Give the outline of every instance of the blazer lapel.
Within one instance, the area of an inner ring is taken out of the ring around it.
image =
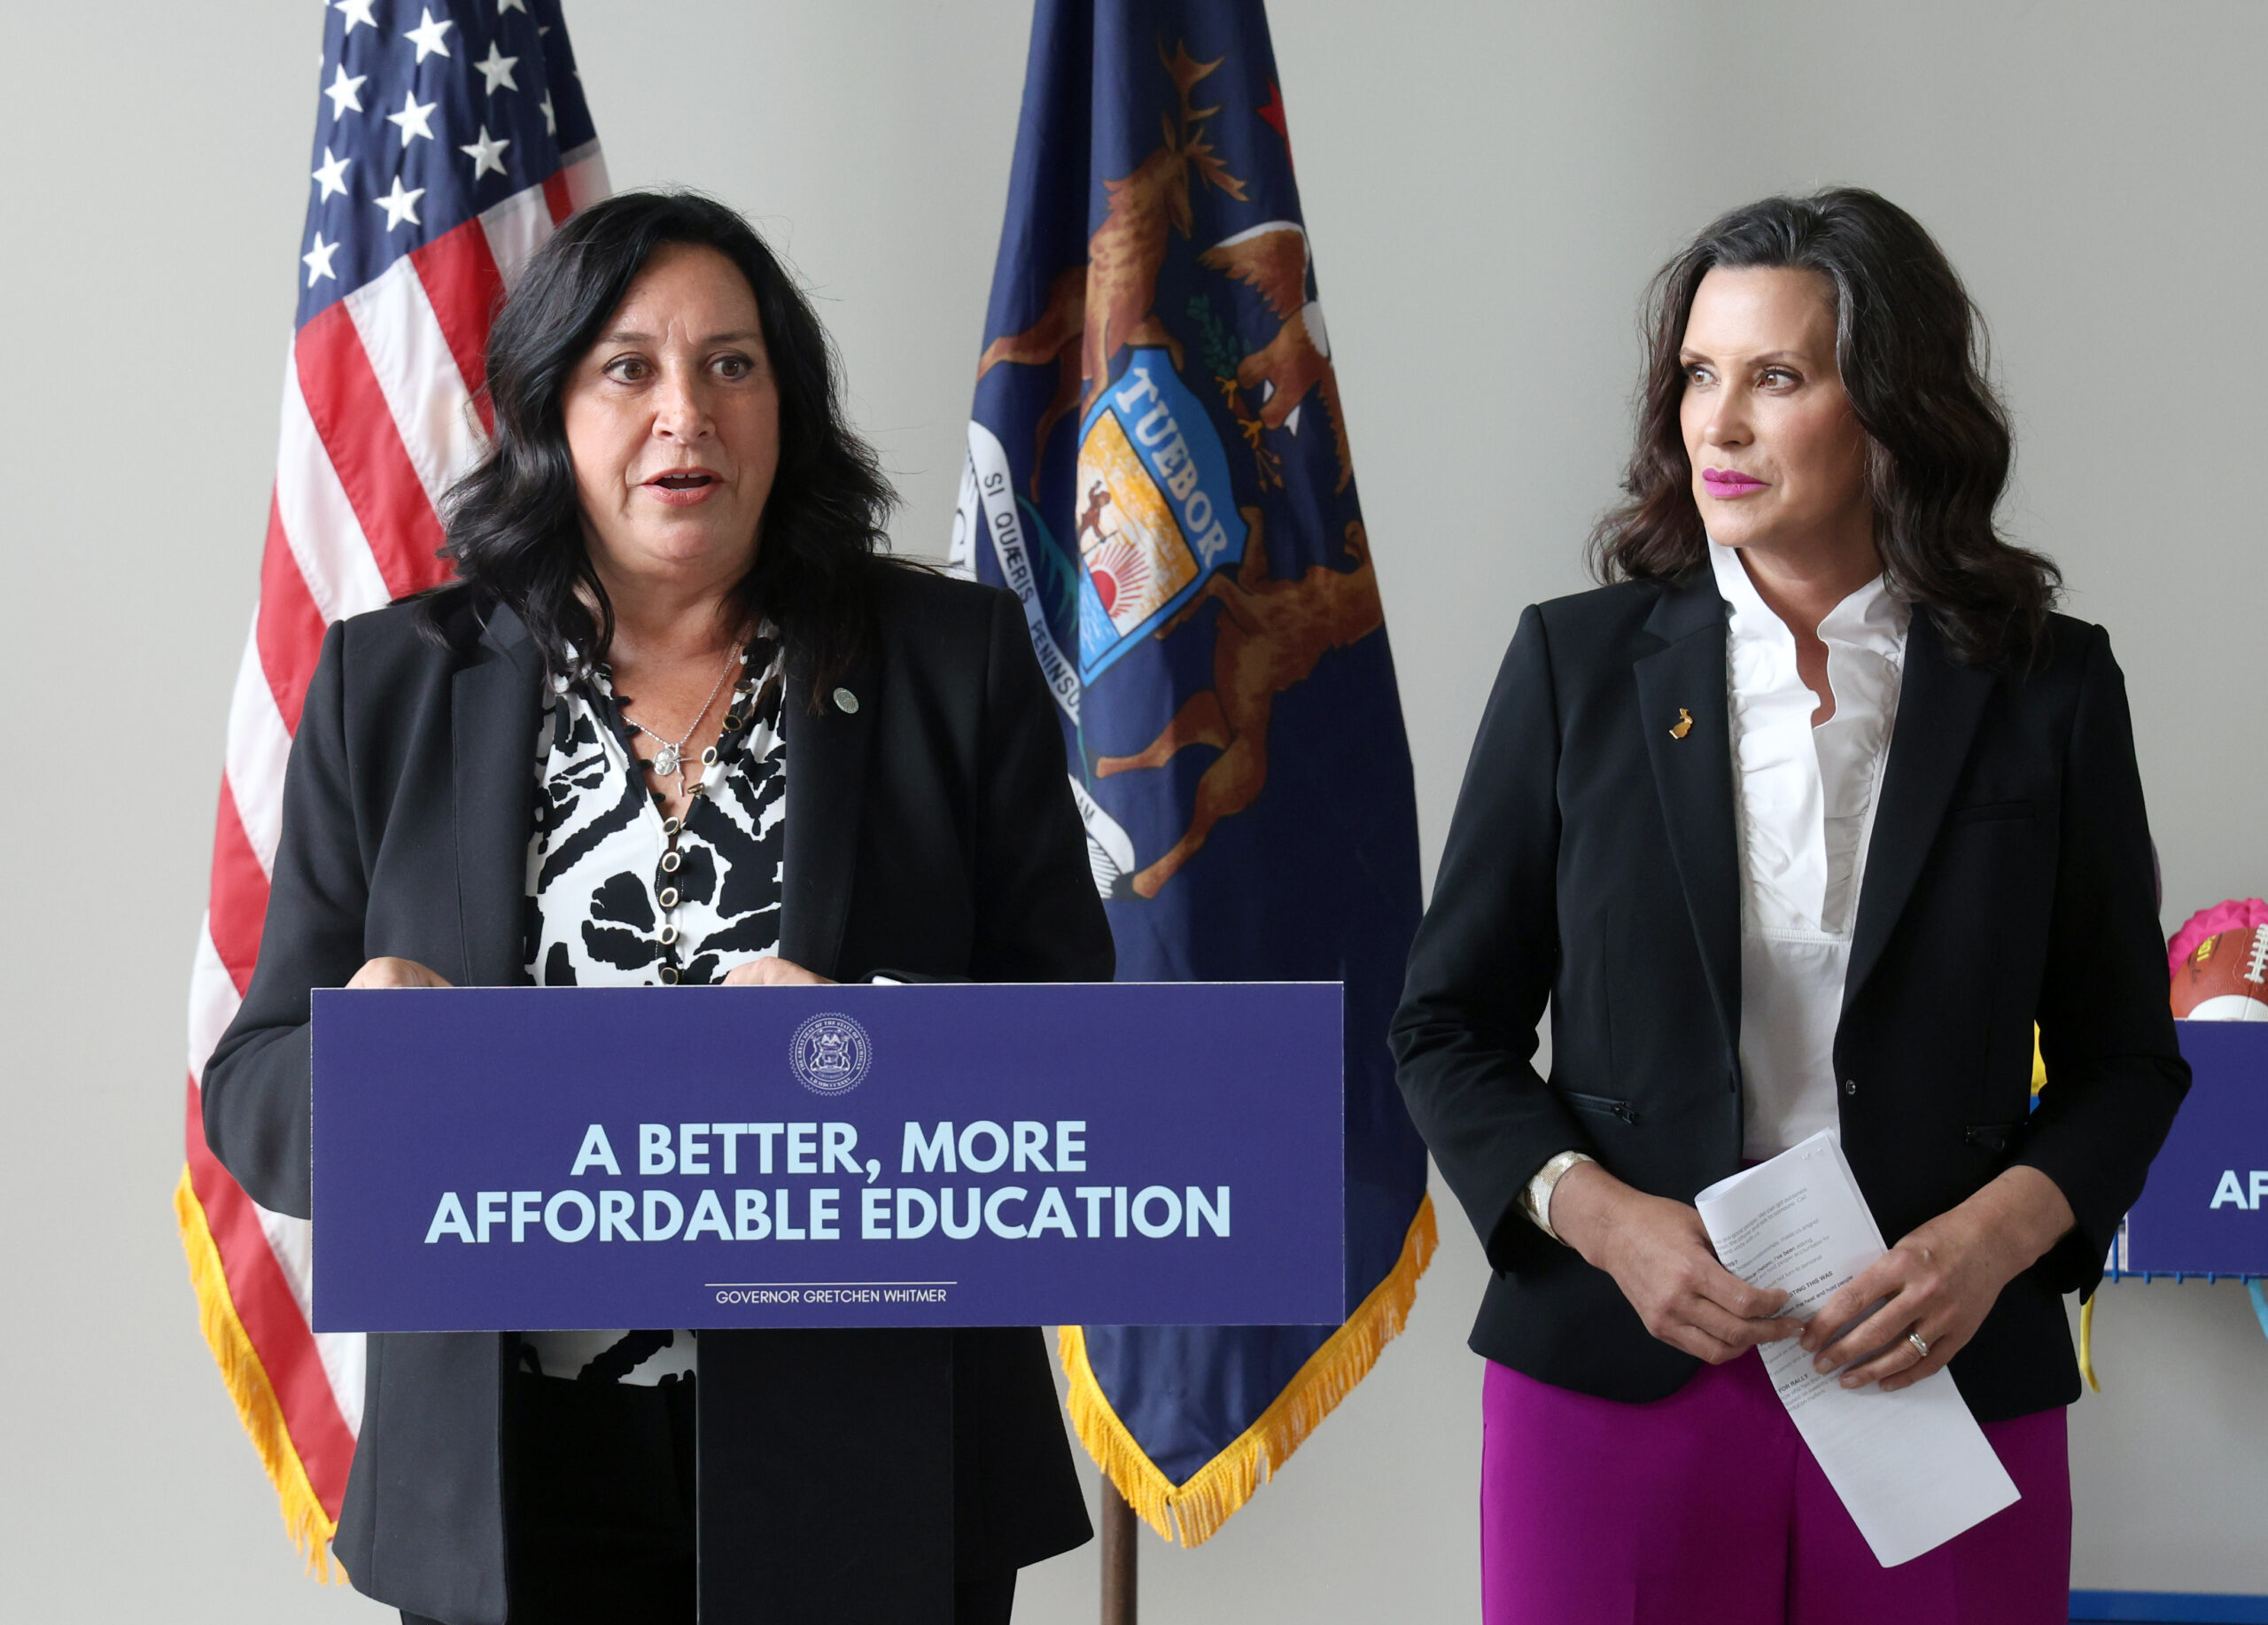
[[[1668,646],[1635,661],[1642,727],[1673,854],[1705,973],[1730,1054],[1736,1054],[1740,1030],[1740,895],[1734,779],[1726,689],[1726,624],[1723,602],[1706,571],[1664,591],[1644,628]],[[1689,714],[1692,724],[1681,735],[1675,732]]]
[[[1926,610],[1917,606],[1910,625],[1901,693],[1866,860],[1843,1001],[1845,1011],[1876,966],[1907,904],[1937,836],[1995,680],[1987,670],[1953,664]]]
[[[811,675],[801,661],[791,659],[782,707],[788,758],[780,949],[782,957],[823,976],[836,976],[856,860],[861,798],[880,695],[872,663],[865,661],[822,699],[822,711],[812,714]]]
[[[527,852],[532,829],[535,766],[532,753],[540,718],[542,662],[522,622],[509,608],[498,608],[480,637],[476,661],[454,675],[452,698],[452,758],[459,915],[463,958],[462,980],[466,985],[508,985],[522,982]]]

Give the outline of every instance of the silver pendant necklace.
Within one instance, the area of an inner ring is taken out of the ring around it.
[[[625,714],[624,719],[637,731],[656,740],[659,748],[650,767],[658,777],[678,776],[682,793],[685,749],[692,735],[699,729],[736,665],[746,664],[745,649],[735,648],[729,656],[716,682],[690,726],[678,741],[671,742]]]

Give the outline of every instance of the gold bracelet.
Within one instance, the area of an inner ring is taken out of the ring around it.
[[[1519,1200],[1528,1217],[1550,1238],[1565,1246],[1565,1239],[1551,1226],[1549,1217],[1552,1193],[1558,1181],[1578,1163],[1596,1162],[1593,1156],[1573,1148],[1553,1155],[1526,1184]]]

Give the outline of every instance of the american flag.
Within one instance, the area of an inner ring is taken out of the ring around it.
[[[483,356],[491,315],[517,270],[562,220],[607,191],[606,175],[557,0],[333,0],[327,4],[308,206],[297,270],[297,326],[284,378],[280,443],[255,614],[231,700],[207,913],[197,945],[190,1001],[186,1163],[175,1201],[208,1342],[278,1492],[290,1532],[324,1572],[361,1419],[364,1365],[362,1337],[311,1331],[309,1225],[257,1206],[210,1155],[201,1130],[198,1081],[206,1060],[238,1006],[258,952],[280,826],[285,761],[326,624],[433,585],[446,575],[436,502],[477,454],[487,424]]]

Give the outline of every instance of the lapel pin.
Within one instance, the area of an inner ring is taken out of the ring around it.
[[[1682,740],[1689,735],[1694,724],[1689,709],[1680,707],[1678,721],[1667,730],[1674,739]]]

